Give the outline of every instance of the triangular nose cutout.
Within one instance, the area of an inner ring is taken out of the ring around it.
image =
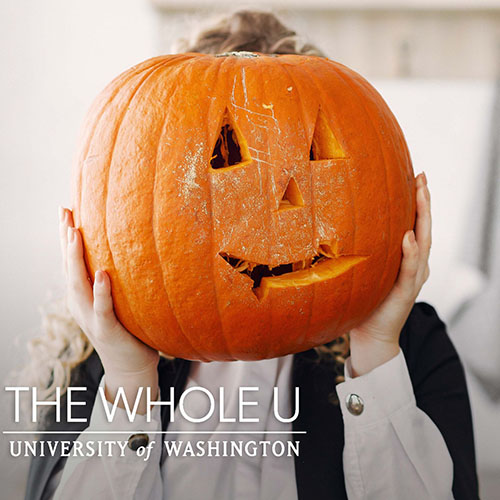
[[[310,160],[315,161],[328,159],[343,158],[346,156],[339,142],[335,136],[328,123],[328,121],[324,113],[320,108],[318,112],[315,128],[310,149]]]
[[[285,210],[304,206],[303,198],[297,183],[293,177],[291,177],[288,183],[287,187],[281,200],[279,206],[278,210]]]

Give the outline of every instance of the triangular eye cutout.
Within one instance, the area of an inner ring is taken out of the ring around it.
[[[304,201],[299,188],[294,178],[292,176],[289,181],[286,189],[280,202],[278,210],[283,210],[300,207],[304,206]]]
[[[320,108],[317,116],[315,128],[310,150],[310,160],[313,161],[340,158],[345,158],[345,154],[343,150],[328,124],[328,122],[324,113]]]
[[[227,109],[226,109],[221,123],[219,133],[210,161],[211,169],[224,169],[242,164],[251,160],[247,144]]]

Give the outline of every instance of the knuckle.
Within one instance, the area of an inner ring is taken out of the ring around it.
[[[412,267],[408,269],[408,275],[411,279],[415,279],[415,278],[417,275],[418,271],[418,267],[414,266],[412,266]]]

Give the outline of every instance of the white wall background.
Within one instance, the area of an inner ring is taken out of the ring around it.
[[[0,4],[0,66],[2,70],[0,81],[0,208],[1,226],[0,265],[3,290],[0,294],[0,378],[24,361],[26,340],[36,334],[39,324],[38,305],[48,300],[48,289],[60,290],[62,281],[57,232],[57,205],[68,204],[70,168],[79,128],[85,112],[92,99],[112,77],[133,64],[157,53],[159,26],[147,0],[88,0],[84,2],[57,0],[38,2],[26,0],[3,0]],[[434,220],[433,274],[422,295],[434,304],[443,316],[450,315],[463,296],[480,284],[475,270],[467,267],[459,258],[465,235],[463,221],[472,208],[472,191],[486,169],[493,86],[491,80],[376,80],[372,81],[392,107],[406,133],[417,172],[426,169],[433,197]],[[479,465],[485,476],[500,469],[500,407],[488,401],[475,381],[471,380],[471,393],[475,418]],[[2,498],[21,499],[25,475],[21,462],[7,459],[7,440],[2,436],[0,453]],[[11,402],[2,398],[0,428],[12,427]]]
[[[87,0],[83,1],[47,0],[1,0],[0,5],[0,65],[1,69],[0,86],[0,209],[2,242],[0,246],[1,280],[3,290],[0,294],[0,379],[23,360],[25,342],[37,332],[39,321],[37,307],[48,299],[48,290],[61,286],[57,209],[59,204],[68,205],[71,164],[80,125],[92,98],[117,74],[154,53],[154,23],[152,10],[147,2],[142,0]],[[22,497],[26,470],[20,461],[6,458],[7,440],[2,436],[0,452],[0,498],[16,500]],[[0,429],[12,428],[12,402],[2,397],[0,401]]]

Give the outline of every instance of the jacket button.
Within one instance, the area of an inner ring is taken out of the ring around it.
[[[364,408],[364,403],[361,397],[355,394],[349,394],[346,399],[346,405],[349,412],[354,415],[359,415],[363,412]]]
[[[128,446],[131,450],[136,451],[141,447],[144,447],[148,445],[149,441],[149,436],[146,434],[142,433],[140,434],[134,434],[129,437],[128,442]]]

